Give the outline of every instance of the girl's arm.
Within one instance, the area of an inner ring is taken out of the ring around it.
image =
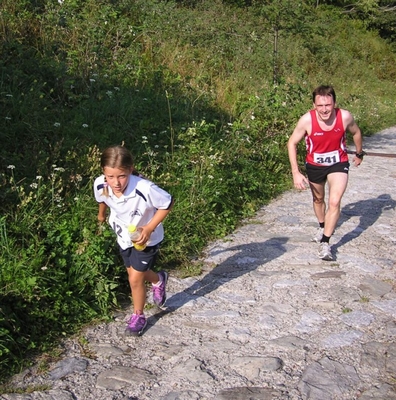
[[[160,223],[164,220],[171,210],[173,206],[174,202],[173,198],[172,201],[168,209],[158,209],[151,220],[147,225],[140,227],[141,231],[141,235],[139,239],[140,240],[135,243],[139,244],[143,244],[146,243],[149,239],[151,235],[151,234]]]
[[[97,218],[100,223],[102,223],[106,221],[106,212],[108,207],[105,202],[101,202],[100,204],[99,202],[98,214]]]

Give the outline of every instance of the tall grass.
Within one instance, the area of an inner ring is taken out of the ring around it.
[[[106,318],[128,295],[124,270],[110,229],[98,230],[96,223],[96,206],[92,193],[92,182],[99,173],[99,153],[108,145],[123,143],[134,153],[137,169],[171,193],[176,199],[175,207],[165,222],[166,236],[158,266],[184,276],[197,271],[191,261],[210,240],[224,236],[273,197],[291,186],[285,144],[300,115],[310,108],[312,87],[322,83],[334,83],[340,105],[351,110],[366,133],[372,133],[392,124],[396,113],[394,93],[395,57],[388,46],[359,22],[349,20],[332,9],[310,7],[295,18],[282,11],[282,20],[277,22],[277,45],[275,54],[273,11],[264,7],[241,9],[227,7],[219,0],[196,2],[195,7],[188,7],[172,1],[136,0],[71,0],[60,3],[52,0],[4,0],[0,6],[1,57],[0,62],[0,132],[2,143],[0,150],[0,264],[0,377],[4,378],[27,364],[26,352],[44,351],[57,338],[71,333],[94,318]]]

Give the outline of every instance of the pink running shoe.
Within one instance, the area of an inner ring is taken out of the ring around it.
[[[125,333],[126,335],[135,336],[140,336],[144,333],[143,332],[147,325],[147,320],[144,314],[132,314],[128,322],[127,329],[126,327]]]
[[[162,271],[158,273],[160,281],[160,284],[154,285],[152,285],[153,297],[153,301],[158,307],[162,307],[164,304],[166,300],[166,286],[168,278],[168,273],[164,271]]]

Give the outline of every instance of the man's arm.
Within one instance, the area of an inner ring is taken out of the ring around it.
[[[292,173],[293,177],[294,187],[298,189],[306,189],[309,184],[308,180],[300,171],[298,166],[297,149],[298,144],[304,137],[307,132],[307,127],[311,122],[309,113],[302,116],[298,122],[291,136],[288,141],[287,146],[289,159]]]
[[[350,112],[346,110],[342,110],[342,115],[345,128],[347,130],[352,134],[352,138],[354,142],[356,151],[357,154],[362,153],[362,143],[363,141],[361,131]],[[357,157],[354,157],[353,162],[355,166],[359,166],[362,161],[363,160]]]

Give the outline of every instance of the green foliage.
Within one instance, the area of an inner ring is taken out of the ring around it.
[[[3,180],[7,180],[4,188],[14,192],[18,200],[18,207],[0,220],[0,243],[1,253],[0,260],[2,267],[0,271],[1,302],[0,315],[0,367],[7,369],[14,361],[26,356],[25,352],[41,349],[56,338],[75,331],[77,327],[97,317],[107,315],[112,307],[117,304],[115,291],[118,286],[118,273],[115,273],[116,258],[111,253],[109,238],[112,234],[107,230],[98,235],[96,231],[95,222],[91,217],[94,212],[85,188],[79,186],[80,180],[75,179],[76,190],[63,196],[61,190],[65,185],[62,175],[64,168],[55,166],[49,177],[37,176],[30,185],[15,182],[13,165],[9,165],[9,175],[3,174]],[[91,209],[91,215],[86,212]]]
[[[193,254],[202,249],[208,240],[223,236],[235,228],[242,218],[253,214],[264,201],[285,189],[285,181],[278,177],[286,175],[287,162],[283,148],[285,144],[286,136],[266,139],[259,129],[238,123],[229,123],[226,129],[218,131],[215,125],[203,121],[177,133],[175,146],[183,151],[175,152],[173,159],[169,156],[168,160],[162,160],[160,156],[156,160],[150,159],[150,165],[166,166],[162,173],[156,177],[156,181],[168,188],[177,200],[175,207],[167,221],[167,228],[170,233],[168,241],[172,257],[182,258],[184,253]],[[151,153],[149,149],[143,156]]]
[[[382,26],[375,4],[358,2],[373,7],[353,15],[344,13],[344,2],[243,1],[69,0],[3,0],[0,6],[0,132],[2,143],[0,150],[0,337],[0,379],[22,368],[30,359],[25,356],[47,349],[53,342],[95,318],[107,318],[122,296],[129,296],[125,273],[118,256],[113,233],[106,227],[98,230],[96,223],[97,208],[92,195],[92,180],[100,173],[99,160],[101,150],[108,145],[123,143],[132,151],[139,171],[171,193],[176,199],[175,207],[165,222],[166,236],[158,267],[178,270],[180,277],[196,273],[200,266],[190,264],[191,256],[197,256],[208,241],[225,235],[272,198],[290,186],[289,165],[285,145],[300,115],[311,107],[310,93],[317,84],[334,84],[339,105],[351,110],[364,132],[372,133],[393,124],[396,116],[393,83],[396,76],[395,55],[375,30],[367,32],[367,27]]]
[[[331,0],[329,1],[318,1],[319,4],[331,4],[340,7],[342,11],[348,14],[351,18],[364,21],[368,28],[378,32],[381,37],[387,40],[394,45],[396,40],[396,0],[359,0],[352,2],[348,0],[341,0],[337,1]]]

